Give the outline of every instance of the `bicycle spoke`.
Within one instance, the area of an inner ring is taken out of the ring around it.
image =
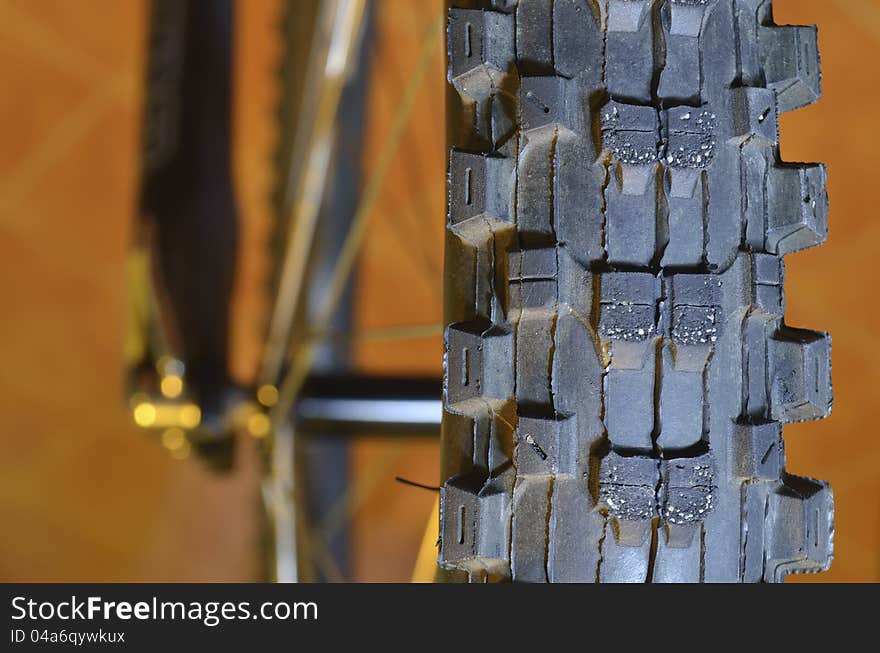
[[[836,0],[836,4],[857,24],[863,28],[866,33],[876,40],[880,41],[880,7],[867,0],[858,0],[854,2],[851,0]]]
[[[344,583],[346,580],[335,558],[331,553],[329,543],[320,531],[313,531],[311,535],[311,549],[313,554],[312,558],[326,581],[333,583]]]
[[[300,554],[311,559],[325,579],[331,582],[344,582],[345,578],[337,562],[330,549],[330,544],[336,536],[372,493],[391,465],[398,459],[402,452],[401,447],[396,443],[389,446],[377,461],[373,462],[357,484],[349,485],[345,493],[337,499],[326,513],[320,524],[306,529],[304,523],[300,523],[306,546],[302,547]]]
[[[428,216],[432,214],[425,201],[426,194],[419,192],[401,207],[401,194],[395,193],[392,198],[394,205],[387,207],[387,221],[391,235],[399,242],[399,250],[403,252],[419,266],[428,281],[431,291],[439,294],[442,290],[439,285],[440,277],[440,270],[419,228],[418,216],[413,207],[414,201],[418,204],[423,216]],[[386,59],[390,60],[390,65],[384,67],[397,73],[383,76],[382,80],[391,80],[391,84],[378,83],[376,97],[382,115],[389,102],[388,87],[406,87],[406,73],[399,64],[400,57],[380,55],[378,59],[384,63]],[[419,148],[409,148],[415,151],[415,155],[409,158],[398,174],[405,176],[397,182],[404,188],[419,188],[428,177],[423,173],[420,158],[417,154]]]
[[[379,458],[370,465],[360,479],[355,483],[349,485],[346,491],[327,512],[315,531],[321,533],[327,542],[331,541],[369,497],[384,477],[390,467],[402,454],[402,449],[399,443],[394,442],[386,446]]]
[[[273,434],[270,458],[270,474],[263,484],[264,504],[269,511],[274,539],[273,547],[274,555],[274,571],[277,582],[297,582],[299,575],[297,560],[297,525],[296,494],[294,488],[294,435],[291,425],[283,424],[276,427]]]
[[[102,62],[96,60],[69,41],[65,33],[53,30],[46,22],[33,17],[28,11],[4,0],[0,4],[0,28],[7,43],[12,41],[18,46],[26,48],[54,66],[90,85],[97,79],[108,76],[109,71]]]
[[[441,269],[429,245],[429,239],[423,237],[419,216],[424,220],[427,216],[437,215],[427,193],[420,192],[415,194],[414,201],[407,204],[408,210],[401,214],[391,211],[390,219],[410,234],[406,251],[412,251],[413,242],[418,248],[421,255],[420,259],[428,275],[431,288],[438,294],[442,293]],[[401,185],[410,188],[419,188],[429,184],[431,180],[437,177],[426,173],[422,152],[431,149],[421,147],[421,141],[418,146],[410,148],[411,154],[402,170],[408,181]],[[400,64],[401,58],[397,56],[391,56],[388,68],[391,73],[388,77],[394,85],[405,85],[406,72]],[[416,30],[416,13],[410,3],[410,22]],[[424,130],[416,130],[411,135],[420,141]],[[442,72],[438,78],[442,79]],[[379,96],[384,98],[384,93]]]
[[[379,327],[337,332],[332,331],[310,334],[310,339],[326,342],[390,342],[433,338],[443,334],[444,325],[440,323],[432,324],[389,327]]]
[[[327,330],[345,290],[357,256],[363,242],[370,216],[384,184],[389,169],[412,112],[418,92],[440,43],[444,17],[439,16],[423,45],[412,77],[405,91],[390,131],[389,137],[380,153],[379,160],[367,182],[361,202],[351,224],[335,267],[328,290],[313,325],[312,331],[319,332]],[[278,402],[271,412],[272,421],[277,424],[285,420],[307,376],[317,351],[318,341],[305,341],[294,354],[291,367],[280,386]]]
[[[281,276],[270,320],[270,327],[260,372],[260,384],[276,382],[283,364],[290,335],[305,282],[306,270],[319,216],[327,176],[336,140],[336,120],[340,101],[347,77],[348,64],[357,36],[364,11],[364,0],[342,0],[335,5],[325,4],[325,11],[332,11],[332,26],[326,39],[326,48],[314,51],[309,62],[311,78],[307,86],[316,88],[317,108],[315,114],[308,114],[298,126],[294,156],[306,151],[301,170],[296,164],[288,183],[295,191],[295,200],[292,206],[289,233],[282,264]],[[322,24],[331,17],[322,16]]]

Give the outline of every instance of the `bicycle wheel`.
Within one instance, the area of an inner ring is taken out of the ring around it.
[[[816,101],[821,91],[816,28],[774,25],[769,0],[660,0],[491,0],[449,10],[450,135],[446,278],[446,316],[440,566],[472,580],[639,582],[780,581],[786,573],[825,570],[832,559],[833,501],[828,484],[785,473],[781,424],[824,417],[831,411],[830,338],[824,333],[791,328],[784,323],[783,256],[825,240],[827,204],[824,165],[783,163],[779,153],[778,114]]]
[[[288,264],[290,241],[300,235],[294,221],[306,219],[298,203],[306,193],[300,185],[313,153],[310,133],[300,133],[304,126],[311,133],[320,117],[320,94],[327,83],[323,76],[331,44],[337,5],[316,0],[284,2],[281,30],[284,49],[278,76],[280,95],[277,120],[279,139],[275,157],[275,187],[273,193],[273,234],[269,241],[272,261],[267,294],[274,301],[272,318],[280,304],[290,301],[284,275],[292,276]],[[293,309],[283,323],[280,358],[313,335],[308,332],[322,297],[326,295],[343,242],[339,234],[347,232],[356,209],[357,195],[341,190],[360,186],[360,155],[366,92],[366,72],[370,49],[370,12],[367,8],[357,19],[346,79],[340,83],[338,103],[345,111],[332,107],[333,136],[327,139],[330,151],[320,188],[315,189],[314,224],[306,240],[302,267],[297,274],[301,290],[294,293]],[[326,542],[320,541],[322,565],[317,565],[311,528],[325,519],[344,498],[349,482],[349,442],[340,438],[298,438],[291,463],[294,474],[296,505],[287,507],[297,522],[295,546],[280,551],[278,541],[271,544],[273,563],[278,568],[278,558],[295,558],[298,581],[335,581],[349,575],[349,540],[346,522]],[[311,370],[320,374],[342,374],[350,369],[349,343],[323,342],[317,349]],[[327,329],[343,332],[350,328],[353,284],[349,282]],[[280,363],[261,382],[272,384],[287,366]],[[292,580],[275,569],[269,575],[277,580]],[[268,341],[271,347],[274,324],[270,323]]]

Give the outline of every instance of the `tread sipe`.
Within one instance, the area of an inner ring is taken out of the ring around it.
[[[451,92],[446,279],[446,314],[440,566],[474,581],[589,582],[779,582],[786,573],[826,570],[832,558],[833,500],[828,484],[786,474],[781,424],[825,417],[831,412],[830,339],[825,333],[791,328],[784,323],[783,256],[826,240],[825,166],[780,161],[777,115],[813,102],[821,94],[816,28],[774,25],[769,0],[489,0],[450,10],[448,17],[448,76]]]

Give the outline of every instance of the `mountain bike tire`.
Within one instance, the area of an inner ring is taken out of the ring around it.
[[[832,560],[833,498],[827,483],[785,473],[782,423],[823,418],[831,412],[830,339],[827,333],[791,328],[784,323],[783,256],[822,243],[828,234],[824,165],[784,163],[779,154],[778,115],[816,101],[821,84],[816,27],[776,26],[768,0],[485,0],[451,8],[448,15],[449,149],[446,260],[443,450],[439,565],[451,580],[541,582],[780,582],[787,573],[826,570]]]

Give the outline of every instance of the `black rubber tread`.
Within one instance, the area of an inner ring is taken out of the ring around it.
[[[766,0],[491,0],[451,9],[448,18],[448,77],[451,89],[446,314],[440,566],[472,580],[690,582],[780,581],[785,573],[825,570],[832,558],[833,500],[828,484],[785,474],[781,423],[825,417],[831,410],[829,335],[784,325],[783,256],[826,239],[825,167],[780,161],[777,113],[811,103],[821,92],[815,27],[775,26]]]

